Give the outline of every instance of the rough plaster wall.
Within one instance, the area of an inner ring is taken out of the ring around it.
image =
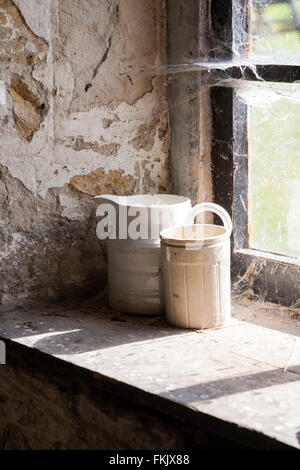
[[[164,77],[123,72],[129,64],[135,67],[165,63],[165,4],[159,0],[21,0],[0,0],[0,59],[1,63],[0,78],[6,85],[6,102],[0,104],[0,241],[1,270],[0,275],[0,294],[3,302],[15,298],[55,298],[59,295],[71,295],[75,288],[98,288],[104,280],[104,264],[100,246],[95,236],[95,205],[91,196],[102,192],[120,194],[169,191],[168,160],[168,118],[165,81]]]

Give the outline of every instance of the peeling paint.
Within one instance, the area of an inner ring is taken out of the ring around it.
[[[0,303],[14,301],[18,299],[63,299],[71,295],[96,292],[105,281],[105,265],[97,237],[95,236],[96,226],[94,200],[69,186],[49,190],[45,198],[35,196],[17,179],[12,177],[8,170],[0,165],[0,261],[1,265],[0,276]]]
[[[91,196],[94,196],[102,194],[108,194],[127,195],[133,193],[136,185],[136,182],[133,176],[124,174],[124,170],[111,170],[106,174],[103,168],[96,169],[96,171],[83,176],[75,176],[70,180],[70,184],[78,190]]]
[[[5,300],[13,296],[25,298],[55,298],[72,289],[84,289],[98,281],[98,289],[104,282],[105,264],[93,225],[95,221],[94,195],[101,193],[127,194],[166,191],[170,189],[168,161],[168,112],[165,77],[123,72],[128,64],[153,66],[165,62],[165,2],[146,0],[137,0],[102,2],[95,0],[60,0],[48,2],[41,0],[0,0],[0,19],[2,39],[0,37],[0,58],[4,66],[0,72],[6,103],[0,107],[0,170],[0,254],[2,270],[0,277],[0,297]]]
[[[25,21],[20,11],[11,0],[0,0],[0,7],[2,14],[2,21],[5,22],[3,27],[1,29],[1,40],[0,59],[2,63],[8,63],[12,62],[27,65],[35,65],[46,60],[46,56],[48,47],[46,41],[34,34]]]
[[[138,150],[143,149],[147,151],[151,151],[154,145],[156,131],[157,121],[152,121],[151,123],[147,124],[143,124],[138,127],[135,138],[133,139],[129,142],[134,148]]]
[[[37,36],[49,43],[51,40],[51,28],[49,24],[45,21],[45,18],[49,17],[52,7],[54,3],[52,0],[48,1],[42,0],[33,0],[29,1],[19,0],[15,0],[13,2],[20,12],[29,29]]]
[[[96,105],[106,105],[123,101],[132,105],[146,93],[151,93],[153,87],[151,74],[133,74],[130,78],[121,68],[133,62],[135,66],[155,65],[159,46],[156,42],[157,31],[156,4],[151,0],[132,0],[125,2],[115,0],[108,2],[73,0],[58,0],[59,36],[64,38],[62,45],[64,57],[70,62],[76,80],[74,98],[72,102],[72,112],[85,111]],[[80,50],[90,51],[84,55],[80,54]],[[85,93],[86,84],[90,85]]]
[[[78,137],[75,139],[75,143],[71,146],[74,150],[79,151],[86,149],[90,149],[96,152],[106,156],[116,156],[119,148],[120,148],[120,144],[116,143],[113,143],[100,145],[96,142],[85,142],[83,138],[84,137]]]
[[[8,90],[13,101],[13,116],[17,128],[24,138],[30,141],[34,133],[39,127],[43,116],[43,112],[45,109],[45,104],[41,102],[40,96],[31,91],[28,85],[18,77],[12,77],[11,85]]]

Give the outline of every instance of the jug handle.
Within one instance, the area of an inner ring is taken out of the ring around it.
[[[198,204],[191,209],[191,213],[193,222],[194,224],[195,217],[201,213],[208,211],[212,212],[220,217],[222,221],[227,232],[231,234],[232,230],[232,222],[230,217],[228,213],[225,209],[218,205],[214,203],[210,203],[206,202],[208,203],[202,203]]]

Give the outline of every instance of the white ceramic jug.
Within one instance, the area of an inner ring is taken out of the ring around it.
[[[107,224],[109,228],[108,237],[108,280],[109,304],[111,308],[127,313],[143,315],[161,315],[164,311],[161,267],[160,244],[159,234],[162,230],[176,225],[193,224],[195,218],[201,211],[199,204],[192,208],[190,199],[180,196],[165,194],[159,194],[147,195],[122,196],[104,195],[96,196],[100,203],[96,215],[107,217]],[[105,220],[103,218],[99,226],[98,236],[104,238],[105,233],[103,229]]]

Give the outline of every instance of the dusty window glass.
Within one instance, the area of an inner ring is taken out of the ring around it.
[[[260,85],[260,90],[255,88],[247,93],[248,109],[249,181],[248,206],[249,228],[249,241],[250,247],[263,251],[271,252],[300,258],[300,85],[294,84],[270,84]]]
[[[279,1],[277,0],[250,0],[250,19],[251,31],[250,54],[254,59],[256,56],[258,62],[276,62],[294,64],[300,64],[300,0]]]

